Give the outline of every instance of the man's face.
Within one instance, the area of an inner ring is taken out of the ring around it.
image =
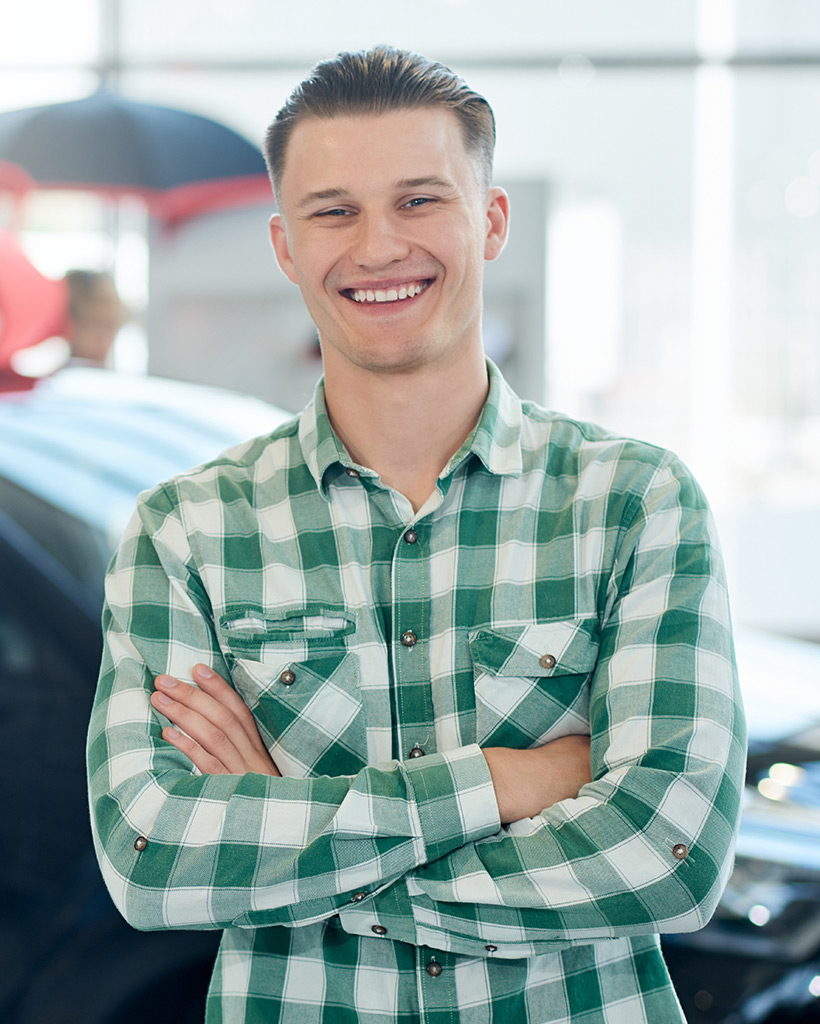
[[[271,236],[279,264],[291,281],[297,283],[321,337],[326,373],[344,365],[379,372],[397,372],[435,363],[451,366],[474,345],[480,349],[483,262],[500,254],[506,236],[508,199],[501,189],[485,190],[479,183],[476,166],[466,148],[460,124],[452,112],[443,108],[426,108],[373,115],[303,120],[289,138],[279,197],[280,214],[271,220]]]

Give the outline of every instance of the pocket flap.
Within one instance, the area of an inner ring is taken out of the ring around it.
[[[472,631],[469,635],[470,650],[474,663],[486,671],[499,676],[529,677],[589,673],[595,666],[598,655],[598,618],[585,618],[501,627],[487,627]]]
[[[229,606],[219,618],[218,631],[226,646],[243,654],[265,650],[275,651],[281,656],[285,654],[292,658],[306,657],[319,651],[344,649],[347,642],[346,638],[354,633],[356,627],[354,617],[345,608],[313,605],[270,610],[248,606]]]

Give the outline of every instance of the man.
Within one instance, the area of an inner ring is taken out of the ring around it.
[[[507,196],[489,185],[494,129],[490,107],[449,70],[413,55],[381,48],[325,62],[296,90],[271,127],[266,149],[279,210],[270,227],[281,269],[298,284],[320,335],[325,375],[313,401],[295,421],[143,496],[107,579],[106,651],[88,744],[92,811],[102,869],[117,905],[137,928],[225,928],[209,996],[209,1021],[487,1022],[670,1022],[683,1019],[660,954],[658,932],[698,929],[709,918],[728,874],[742,782],[744,743],[724,584],[709,511],[690,475],[671,454],[519,402],[481,351],[482,264],[502,252],[508,221]]]
[[[119,332],[128,319],[127,311],[117,291],[113,277],[106,272],[72,269],[67,272],[64,279],[68,287],[69,305],[66,337],[70,347],[70,358],[73,363],[102,368],[106,365],[108,356]]]

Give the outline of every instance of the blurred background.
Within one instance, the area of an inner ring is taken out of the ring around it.
[[[742,678],[763,753],[752,764],[740,871],[698,956],[677,969],[692,1021],[819,1021],[820,973],[820,604],[815,587],[820,567],[820,2],[807,0],[418,0],[410,7],[366,0],[347,4],[272,0],[0,0],[0,162],[5,115],[17,109],[83,99],[102,88],[131,102],[167,105],[221,122],[257,148],[281,102],[318,59],[382,42],[420,51],[453,67],[492,103],[499,127],[495,180],[511,193],[511,240],[501,259],[486,268],[486,348],[522,396],[674,449],[691,465],[713,503],[727,560],[734,616],[742,638]],[[96,656],[99,577],[135,491],[304,406],[320,373],[316,336],[298,293],[277,269],[266,230],[274,202],[266,186],[173,212],[139,189],[37,189],[0,163],[0,229],[48,282],[77,267],[111,274],[122,302],[103,387],[87,375],[53,373],[69,356],[65,335],[13,353],[10,366],[26,380],[44,376],[44,387],[0,403],[0,451],[13,438],[0,462],[0,559],[6,542],[21,588],[0,588],[0,660],[4,672],[44,673],[34,658],[49,655],[52,674],[76,627],[52,638],[33,633],[28,663],[18,642],[50,598],[58,608],[78,577],[88,576],[88,647],[75,669],[87,692]],[[5,1013],[4,1021],[72,1020],[54,1009],[68,990],[68,980],[52,972],[53,1002]],[[705,961],[722,980],[744,978],[726,998],[702,978]],[[31,593],[32,614],[18,622],[21,594],[38,572],[45,590]],[[82,483],[64,476],[68,448],[83,452]],[[717,954],[736,941],[747,959],[717,966]],[[228,400],[194,388],[225,387],[245,398]],[[158,1003],[146,987],[133,1017]],[[87,1021],[131,1019],[117,1007]],[[120,144],[102,130],[98,140],[114,152]],[[43,409],[51,419],[25,434]],[[77,569],[81,524],[85,569]],[[65,543],[56,542],[58,506]]]

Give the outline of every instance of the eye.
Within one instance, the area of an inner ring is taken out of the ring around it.
[[[318,211],[314,216],[321,217],[343,217],[352,215],[352,211],[342,208],[330,208],[332,209]]]
[[[402,208],[419,208],[429,204],[435,203],[437,200],[432,197],[415,197],[404,203]]]

